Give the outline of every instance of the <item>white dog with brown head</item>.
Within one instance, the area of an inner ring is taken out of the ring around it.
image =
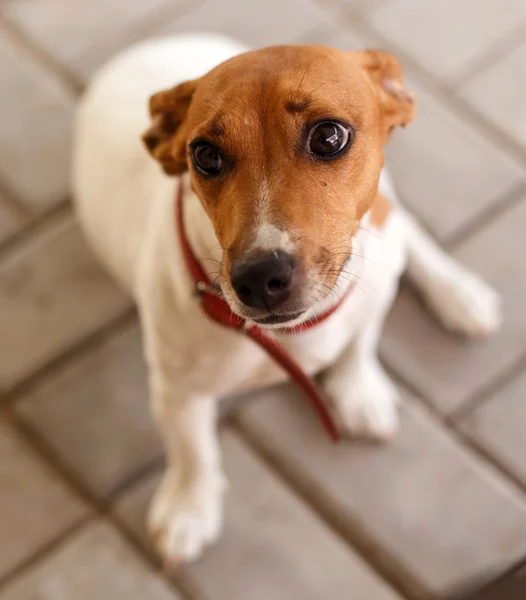
[[[145,342],[153,407],[166,444],[168,467],[150,512],[150,527],[160,551],[169,560],[194,558],[220,534],[224,482],[216,432],[217,398],[285,380],[285,372],[243,333],[223,326],[204,316],[175,223],[176,185],[183,188],[184,228],[192,253],[226,300],[233,314],[263,331],[272,329],[277,341],[309,375],[324,371],[324,388],[341,425],[350,435],[388,439],[397,428],[397,392],[379,364],[376,349],[384,320],[404,269],[447,328],[469,335],[485,336],[500,325],[500,299],[479,279],[444,254],[400,207],[383,165],[383,147],[394,127],[407,125],[415,115],[415,100],[404,88],[400,66],[393,56],[379,51],[346,52],[319,46],[280,46],[250,52],[233,41],[218,36],[190,35],[144,43],[115,58],[96,75],[79,108],[76,131],[74,189],[81,223],[97,254],[138,304]],[[301,331],[301,326],[337,306],[337,310],[316,326]]]

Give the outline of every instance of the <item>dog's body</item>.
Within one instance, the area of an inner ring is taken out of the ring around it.
[[[185,36],[151,42],[129,51],[106,66],[95,79],[80,108],[76,134],[74,188],[80,219],[93,248],[113,275],[135,299],[139,307],[149,369],[152,401],[167,447],[168,471],[152,508],[150,525],[166,558],[193,558],[219,534],[221,519],[222,477],[215,428],[217,398],[283,381],[286,374],[250,340],[238,332],[217,325],[204,316],[194,290],[175,227],[174,207],[175,189],[173,178],[165,177],[138,142],[148,125],[147,98],[159,90],[202,75],[219,63],[247,50],[235,42],[212,36]],[[378,191],[389,204],[373,202],[361,217],[353,237],[352,274],[342,267],[329,292],[312,305],[308,318],[325,311],[340,298],[350,284],[354,286],[336,312],[328,320],[298,335],[275,332],[280,342],[311,375],[325,370],[324,385],[344,428],[354,434],[386,439],[396,430],[396,390],[382,370],[375,355],[383,321],[396,292],[400,275],[405,270],[448,328],[477,336],[492,332],[499,324],[498,298],[480,280],[443,254],[402,210],[386,173],[382,173]],[[183,176],[185,226],[191,247],[213,278],[225,258],[209,210],[190,188],[187,175]],[[280,250],[291,244],[277,228],[264,222],[257,231],[259,246],[278,244]]]

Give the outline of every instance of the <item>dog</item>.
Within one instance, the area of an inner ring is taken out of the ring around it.
[[[184,214],[184,229],[190,249],[236,317],[272,337],[309,375],[322,374],[322,386],[343,431],[354,436],[386,441],[396,432],[398,392],[378,362],[377,349],[382,327],[404,272],[446,328],[466,336],[484,337],[499,329],[502,305],[496,292],[469,270],[445,254],[402,207],[384,165],[383,148],[395,128],[407,126],[416,114],[416,100],[405,88],[400,65],[393,55],[375,50],[348,52],[315,45],[279,46],[252,51],[236,41],[217,35],[190,34],[144,42],[122,53],[99,70],[80,101],[75,126],[73,185],[77,212],[86,237],[103,264],[137,303],[143,335],[153,410],[166,447],[167,468],[148,515],[149,530],[161,555],[169,562],[194,560],[220,535],[225,485],[216,428],[219,398],[285,381],[288,375],[244,333],[218,324],[204,314],[176,227],[175,204],[179,188]],[[332,310],[332,315],[318,323],[318,317]]]

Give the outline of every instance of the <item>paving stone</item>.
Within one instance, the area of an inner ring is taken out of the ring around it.
[[[523,355],[526,344],[526,321],[524,317],[524,306],[526,302],[526,285],[523,262],[524,246],[524,225],[526,221],[526,198],[464,243],[455,253],[456,257],[471,267],[499,290],[504,300],[504,324],[502,330],[489,340],[480,342],[464,341],[452,337],[442,330],[433,318],[423,310],[413,294],[405,290],[400,294],[387,321],[381,346],[382,356],[393,369],[443,412],[449,413],[461,407],[465,401],[513,364]]]
[[[70,163],[70,133],[74,101],[70,92],[56,77],[45,71],[15,45],[0,29],[0,78],[2,82],[0,90],[0,112],[3,116],[0,143],[0,176],[10,190],[35,212],[42,212],[58,201],[64,200],[68,191]]]
[[[495,43],[508,36],[526,17],[526,4],[521,0],[464,0],[460,3],[456,0],[429,0],[425,2],[418,0],[390,0],[369,14],[369,20],[376,30],[396,44],[435,75],[459,78],[479,58],[486,55]]]
[[[0,261],[0,378],[0,388],[5,390],[20,382],[28,375],[81,339],[120,314],[129,306],[129,302],[96,263],[91,253],[87,248],[75,223],[68,218],[51,225],[34,238],[4,255]]]
[[[175,33],[193,31],[211,31],[225,34],[255,47],[294,42],[304,35],[324,23],[328,23],[330,18],[328,12],[318,8],[315,2],[300,0],[268,0],[264,2],[246,2],[242,0],[205,0],[194,10],[167,24],[161,33]]]
[[[290,600],[308,600],[362,598],[370,600],[392,600],[399,597],[374,575],[358,556],[331,533],[300,500],[293,496],[283,483],[276,479],[236,435],[229,432],[223,435],[223,447],[226,471],[231,485],[226,501],[226,527],[220,542],[208,550],[201,560],[185,569],[185,575],[190,578],[193,587],[204,600],[266,600],[270,598],[286,598]],[[124,499],[118,508],[122,518],[136,531],[141,531],[147,504],[158,478],[153,477]]]
[[[106,59],[116,50],[127,44],[128,32],[144,25],[159,12],[171,10],[175,15],[180,8],[191,4],[189,0],[101,0],[86,2],[75,0],[7,0],[2,5],[2,12],[24,30],[35,42],[74,72],[83,72],[85,64],[91,62],[90,54],[101,55]],[[100,52],[105,48],[109,49],[105,54]]]
[[[526,412],[526,370],[519,375],[481,405],[463,417],[460,423],[464,432],[477,441],[490,454],[526,485],[526,464],[524,458],[526,454],[526,438],[525,434]]]
[[[525,75],[526,55],[526,43],[521,45],[473,79],[465,83],[461,90],[461,94],[479,111],[489,118],[500,128],[526,148],[526,108],[522,100],[526,92],[526,79]]]
[[[35,567],[22,575],[0,593],[0,600],[93,600],[174,600],[180,597],[158,576],[154,575],[126,544],[120,536],[107,525],[98,523],[86,528]]]
[[[353,533],[356,522],[361,536],[366,535],[377,551],[396,559],[406,573],[434,594],[440,595],[456,585],[494,569],[499,570],[526,552],[526,507],[502,479],[491,472],[461,447],[411,398],[405,396],[401,412],[401,430],[391,443],[383,446],[345,443],[337,446],[329,440],[303,398],[299,398],[294,390],[282,388],[263,393],[241,412],[241,424],[289,478],[293,478],[339,520],[342,532]]]
[[[409,208],[416,212],[428,229],[441,239],[454,235],[478,215],[494,205],[524,178],[524,169],[443,105],[431,94],[409,81],[409,88],[415,92],[419,105],[416,119],[405,129],[397,131],[387,149],[386,165],[392,174],[400,194]]]
[[[81,519],[86,513],[86,509],[45,465],[41,464],[31,451],[12,429],[0,418],[0,579],[21,562],[37,552]]]
[[[33,392],[18,403],[17,408],[23,418],[28,420],[61,457],[89,486],[97,495],[107,495],[133,475],[145,468],[162,454],[161,444],[151,417],[146,374],[139,331],[136,325],[109,339],[99,347],[71,363],[51,376]]]

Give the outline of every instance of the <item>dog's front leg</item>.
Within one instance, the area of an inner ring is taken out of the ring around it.
[[[177,322],[176,315],[172,314],[170,320],[166,319],[167,310],[163,302],[166,296],[153,290],[144,294],[145,301],[139,304],[148,367],[152,408],[164,442],[166,454],[166,468],[163,479],[152,502],[148,518],[148,527],[157,549],[169,565],[198,558],[204,548],[216,540],[221,530],[224,481],[221,465],[217,426],[217,399],[203,391],[207,388],[201,385],[192,370],[192,360],[188,358],[184,348],[179,346],[180,340],[185,338],[182,323]],[[167,330],[167,322],[173,327],[172,331]]]
[[[220,533],[222,521],[222,500],[224,485],[216,425],[217,402],[215,398],[204,396],[181,396],[180,381],[167,381],[163,377],[160,384],[154,384],[153,397],[154,412],[160,427],[166,450],[167,465],[164,477],[151,505],[148,522],[149,529],[157,548],[168,563],[176,563],[181,560],[188,561],[199,557],[203,549],[215,541]]]
[[[148,516],[148,529],[156,548],[169,566],[181,561],[190,561],[199,557],[204,548],[216,540],[221,531],[224,484],[217,427],[218,399],[211,393],[214,388],[203,374],[193,334],[195,324],[194,317],[200,319],[200,308],[196,306],[193,314],[179,315],[176,296],[162,258],[167,253],[145,255],[137,300],[147,365],[152,411],[158,425],[165,449],[166,467],[163,478],[151,504]]]
[[[343,353],[327,372],[324,378],[324,387],[335,408],[344,430],[347,435],[382,441],[390,438],[396,431],[398,424],[398,416],[397,409],[399,396],[396,388],[384,371],[378,360],[378,344],[385,318],[394,298],[397,286],[393,279],[392,286],[383,296],[376,299],[362,328],[353,342]]]

